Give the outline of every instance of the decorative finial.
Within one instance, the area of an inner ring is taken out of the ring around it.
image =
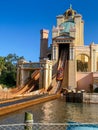
[[[70,4],[70,9],[72,9],[72,4]]]

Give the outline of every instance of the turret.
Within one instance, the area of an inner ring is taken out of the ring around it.
[[[47,30],[42,29],[40,32],[40,60],[44,60],[42,59],[47,58],[47,54],[48,46],[48,35],[49,31]]]
[[[69,37],[71,37],[75,38],[74,45],[77,46],[83,46],[84,44],[84,23],[82,19],[82,16],[76,12],[76,11],[72,9],[72,6],[70,6],[70,8],[65,11],[63,15],[61,15],[57,16],[57,27],[54,26],[52,30],[52,38],[54,38],[62,35],[65,34],[69,35]]]

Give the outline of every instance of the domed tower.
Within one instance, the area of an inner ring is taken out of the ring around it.
[[[74,16],[78,13],[74,10],[73,11],[71,4],[70,7],[67,11],[65,11],[64,15],[66,19],[70,19],[69,18],[71,19],[75,17]]]
[[[82,19],[82,16],[76,12],[76,11],[72,9],[72,6],[70,6],[70,8],[65,11],[63,15],[58,15],[57,18],[57,24],[56,28],[55,25],[52,30],[52,38],[54,38],[63,34],[66,33],[70,36],[74,37],[75,39],[74,45],[76,46],[80,45],[84,45],[84,23]]]
[[[76,87],[76,64],[75,59],[76,61],[75,52],[75,47],[78,46],[82,46],[84,45],[83,28],[84,22],[83,24],[82,16],[76,12],[76,11],[72,9],[72,6],[70,6],[70,8],[65,11],[64,14],[60,15],[57,16],[57,26],[52,28],[52,59],[54,63],[54,65],[58,64],[60,59],[61,52],[65,49],[67,56],[66,66],[64,71],[66,72],[65,76],[64,81],[62,84],[63,87],[68,86],[73,87],[71,88]]]

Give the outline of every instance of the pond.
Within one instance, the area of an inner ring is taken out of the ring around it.
[[[66,103],[64,99],[57,99],[55,100],[54,100],[46,102],[32,106],[22,110],[17,111],[13,113],[3,116],[0,117],[0,124],[4,124],[19,123],[24,123],[24,120],[25,112],[29,112],[33,114],[35,124],[36,123],[65,123],[69,121],[71,121],[83,123],[98,123],[98,104],[92,104],[76,103]]]

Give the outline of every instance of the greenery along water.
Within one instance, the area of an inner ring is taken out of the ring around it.
[[[17,63],[20,59],[21,60],[25,58],[22,56],[20,57],[15,54],[9,54],[5,57],[0,56],[0,85],[2,85],[2,87],[11,87],[16,86],[16,75]]]
[[[22,123],[24,122],[24,118],[25,112],[31,112],[33,114],[34,118],[34,122],[39,123],[37,122],[48,123],[64,123],[68,121],[73,121],[85,123],[98,123],[98,104],[90,104],[74,103],[66,103],[65,100],[61,99],[57,99],[59,100],[54,100],[43,103],[36,105],[33,106],[16,112],[6,116],[0,117],[0,124],[4,124],[17,123]]]

